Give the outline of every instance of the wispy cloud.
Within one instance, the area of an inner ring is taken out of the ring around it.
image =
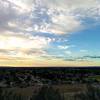
[[[100,56],[94,56],[90,55],[88,56],[84,56],[74,57],[64,58],[65,61],[91,61],[92,63],[93,59],[100,59]],[[63,58],[62,57],[62,59],[63,59]]]
[[[100,59],[100,56],[95,56],[91,55],[89,56],[85,56],[82,58],[94,59]]]

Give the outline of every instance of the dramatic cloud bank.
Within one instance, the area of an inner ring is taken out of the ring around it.
[[[65,56],[69,57],[74,56],[72,51],[70,49],[75,47],[71,46],[75,44],[69,44],[69,42],[67,36],[88,28],[92,27],[93,26],[100,25],[100,1],[98,0],[0,0],[0,56],[15,57],[22,57],[26,58],[41,57],[47,58],[52,57],[58,58],[65,59]],[[89,57],[84,57],[87,58],[94,58],[91,56]],[[81,53],[86,53],[83,51],[81,51]]]
[[[85,28],[84,24],[86,24],[85,20],[86,18],[90,18],[97,21],[94,23],[98,23],[98,22],[100,15],[100,4],[99,0],[88,0],[84,1],[76,0],[62,0],[64,1],[58,0],[19,0],[1,0],[0,3],[0,30],[5,31],[10,30],[8,31],[21,32],[42,32],[58,34],[69,34],[71,33],[82,29]],[[20,26],[22,27],[19,27]]]

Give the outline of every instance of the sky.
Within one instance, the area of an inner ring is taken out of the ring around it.
[[[74,67],[81,66],[100,66],[100,0],[0,0],[0,66],[26,67],[46,67],[44,66],[49,67],[48,66],[52,67],[57,66],[76,66]]]

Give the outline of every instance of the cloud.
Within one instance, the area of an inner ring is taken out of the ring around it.
[[[62,45],[58,46],[59,49],[67,49],[71,46],[60,46]]]
[[[93,59],[100,59],[100,56],[93,56],[89,55],[91,56],[85,56],[82,58]]]
[[[99,2],[95,0],[91,0],[83,1],[80,2],[80,0],[73,0],[75,1],[65,0],[61,1],[55,0],[49,0],[51,1],[47,0],[37,0],[37,5],[34,9],[33,13],[36,13],[35,14],[35,15],[33,14],[33,18],[34,17],[36,22],[40,21],[38,22],[40,23],[36,23],[35,28],[38,32],[38,30],[41,32],[46,32],[58,34],[69,34],[73,32],[78,31],[84,28],[85,27],[87,26],[83,26],[87,24],[88,24],[86,20],[84,19],[91,18],[89,19],[94,19],[95,21],[93,22],[98,23],[97,19],[99,19],[100,15],[99,16],[100,11],[99,13],[100,8],[100,4]]]
[[[1,0],[0,3],[0,31],[11,31],[19,33],[20,32],[25,32],[23,33],[31,32],[35,33],[36,32],[46,33],[63,34],[69,34],[79,30],[84,29],[84,28],[87,23],[85,19],[87,18],[91,18],[95,20],[94,22],[97,23],[100,18],[100,4],[99,0],[89,0],[85,1],[75,0],[65,0],[61,1],[55,0],[16,0]],[[19,27],[20,26],[22,27]]]
[[[10,37],[1,36],[0,39],[1,37],[0,44],[0,48],[6,48],[4,49],[8,48],[6,49],[13,48],[25,48],[23,49],[27,48],[25,49],[30,48],[30,49],[33,48],[40,49],[44,47],[48,44],[50,40],[43,37],[35,36],[36,37],[31,37],[32,39],[25,38],[19,37],[10,36]]]
[[[26,22],[28,21],[21,20],[23,21],[19,21],[23,18],[26,19],[28,12],[23,10],[22,12],[21,9],[19,6],[17,6],[11,2],[9,2],[6,0],[2,1],[4,0],[1,0],[0,3],[0,32],[5,31],[9,31],[14,32],[12,31],[16,32],[20,32],[25,30],[25,27],[29,24],[27,23]],[[24,22],[26,23],[24,26]],[[22,27],[19,27],[20,26]]]
[[[58,34],[65,34],[65,33],[67,34],[71,32],[73,32],[73,30],[75,31],[79,29],[79,26],[81,29],[81,24],[79,20],[76,19],[76,17],[70,14],[67,14],[65,10],[63,11],[59,9],[55,8],[52,8],[46,5],[45,6],[45,8],[42,4],[41,2],[41,5],[38,6],[38,4],[34,9],[32,17],[34,21],[33,25],[35,30],[35,31],[51,33]],[[42,3],[44,4],[46,3]],[[69,27],[70,26],[72,27]]]
[[[20,56],[21,58],[21,56],[25,57],[26,54],[26,57],[32,57],[33,55],[37,55],[37,56],[41,55],[45,53],[44,49],[47,48],[48,48],[49,43],[54,40],[52,40],[52,39],[44,37],[36,36],[31,36],[33,35],[27,36],[26,34],[26,37],[21,35],[20,37],[20,35],[16,37],[16,33],[14,37],[14,33],[13,35],[8,35],[2,34],[4,35],[0,35],[0,54],[3,55],[16,56],[14,57]]]
[[[78,62],[82,61],[84,62],[85,61],[90,62],[94,62],[94,59],[97,61],[99,62],[100,56],[94,55],[96,56],[90,55],[86,55],[82,56],[76,56],[78,57],[69,56],[63,57],[65,56],[56,56],[55,58],[64,60],[65,61],[80,61]],[[65,51],[69,53],[67,54],[73,53],[69,51]],[[98,59],[99,60],[97,60],[97,59]]]
[[[70,51],[65,51],[65,54],[70,55],[73,53]]]
[[[24,10],[29,11],[30,11],[32,7],[34,4],[34,0],[16,0],[18,1],[14,0],[4,0],[4,1],[12,3],[12,4],[17,6]]]
[[[88,51],[89,50],[81,49],[80,52],[83,53],[87,53]]]
[[[88,55],[90,56],[85,56],[73,58],[79,61],[86,61],[87,60],[88,61],[92,61],[94,59],[100,59],[100,56],[95,55],[97,56]]]

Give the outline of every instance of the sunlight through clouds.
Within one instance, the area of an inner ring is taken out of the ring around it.
[[[19,67],[21,63],[20,61],[17,62],[18,59],[23,60],[27,61],[25,65],[45,65],[50,65],[54,66],[59,60],[58,66],[60,63],[65,66],[68,65],[72,64],[73,65],[76,60],[78,66],[78,64],[77,60],[80,60],[79,65],[88,65],[88,64],[92,65],[92,60],[94,65],[98,58],[96,58],[100,49],[98,45],[100,41],[99,40],[99,32],[100,32],[98,27],[100,26],[100,1],[98,0],[86,0],[82,1],[78,0],[0,0],[0,65],[3,65],[13,59],[14,63],[8,65],[19,65]],[[93,53],[96,57],[92,58]],[[83,63],[82,60],[86,60]],[[32,62],[33,60],[34,64]],[[70,60],[72,61],[67,61]],[[40,62],[39,64],[37,63]]]

